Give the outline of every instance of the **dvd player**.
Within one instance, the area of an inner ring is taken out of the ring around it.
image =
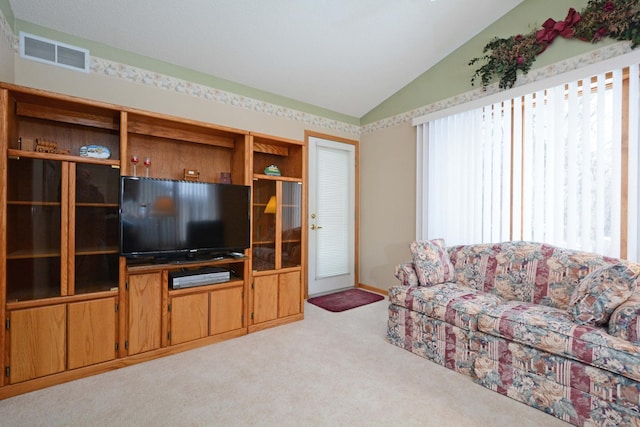
[[[215,267],[209,267],[196,270],[192,270],[177,272],[173,272],[169,273],[169,287],[172,289],[179,289],[225,282],[230,280],[230,271],[223,268]]]

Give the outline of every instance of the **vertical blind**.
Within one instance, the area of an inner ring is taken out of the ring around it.
[[[522,169],[514,163],[513,171],[523,177],[522,206],[522,223],[519,235],[526,240],[541,241],[561,246],[589,250],[616,256],[620,256],[621,152],[622,71],[618,70],[610,75],[603,74],[523,96],[522,111],[524,124]]]
[[[638,151],[640,80],[638,64],[538,91],[472,110],[428,121],[418,126],[418,155],[423,157],[418,163],[418,239],[445,238],[448,245],[516,240],[529,240],[638,260],[639,155]]]
[[[428,123],[424,128],[425,133],[427,162],[426,185],[427,202],[424,210],[427,224],[423,229],[433,236],[432,231],[441,236],[446,235],[448,244],[461,244],[468,241],[483,242],[507,239],[509,234],[510,180],[511,145],[509,140],[510,108],[504,108],[501,103],[469,111]],[[446,141],[446,143],[435,143],[435,141]]]

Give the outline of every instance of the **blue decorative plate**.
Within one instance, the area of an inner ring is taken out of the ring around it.
[[[88,157],[102,159],[108,159],[111,155],[110,151],[107,147],[95,145],[91,145],[87,146],[80,147],[80,156],[84,157]]]

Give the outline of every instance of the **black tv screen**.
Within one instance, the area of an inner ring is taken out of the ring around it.
[[[120,184],[120,254],[129,257],[178,257],[185,256],[189,258],[243,251],[250,246],[250,187],[241,185],[223,184],[123,176]]]

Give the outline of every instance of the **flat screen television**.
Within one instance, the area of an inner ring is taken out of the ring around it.
[[[250,187],[241,185],[223,184],[138,177],[122,176],[120,184],[120,252],[122,256],[132,258],[181,259],[205,258],[233,252],[241,252],[250,246]]]

